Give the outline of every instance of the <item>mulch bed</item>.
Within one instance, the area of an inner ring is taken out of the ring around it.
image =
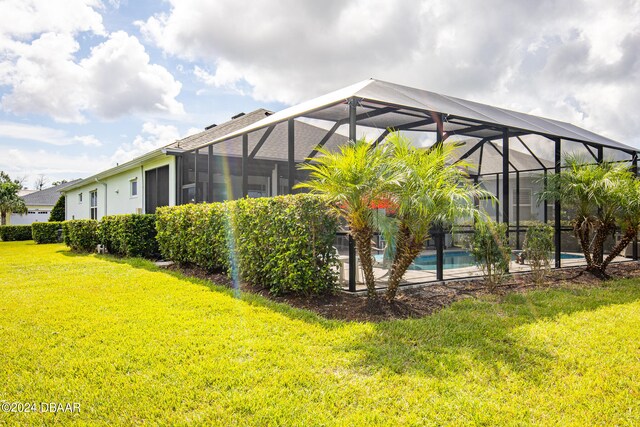
[[[247,283],[242,283],[240,287],[242,291],[258,294],[277,302],[285,303],[295,307],[313,311],[326,318],[353,321],[371,321],[375,322],[396,319],[425,317],[459,300],[467,298],[476,298],[490,293],[482,279],[434,283],[412,288],[400,288],[394,304],[388,304],[381,299],[372,303],[362,294],[356,295],[340,292],[330,295],[312,297],[298,296],[273,296],[265,289],[258,288]],[[543,284],[535,284],[529,274],[518,274],[508,277],[493,291],[494,295],[502,296],[511,293],[524,292],[536,289],[556,287],[595,286],[601,285],[603,281],[580,268],[552,270]],[[178,271],[188,276],[209,280],[215,284],[232,287],[232,281],[224,274],[210,274],[198,268],[173,265],[166,267],[171,270]],[[624,262],[610,265],[607,271],[611,279],[618,279],[640,277],[640,262]]]

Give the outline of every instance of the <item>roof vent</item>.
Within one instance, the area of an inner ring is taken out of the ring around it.
[[[231,117],[232,121],[234,119],[236,119],[240,117],[246,115],[244,114],[246,113],[243,112],[239,113]]]
[[[215,124],[212,124],[208,126],[205,127],[205,130],[208,130],[213,128],[217,126],[217,124],[213,123]]]

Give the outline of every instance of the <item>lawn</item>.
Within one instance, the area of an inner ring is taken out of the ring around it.
[[[120,261],[104,256],[71,254],[63,245],[36,245],[32,242],[0,243],[0,399],[9,402],[44,402],[81,403],[80,413],[0,413],[0,425],[130,425],[134,424],[207,425],[626,425],[640,425],[640,281],[609,282],[597,288],[547,290],[490,299],[462,301],[428,318],[377,323],[351,323],[324,320],[309,312],[292,309],[252,295],[235,296],[226,289],[156,269],[151,263],[140,260]]]

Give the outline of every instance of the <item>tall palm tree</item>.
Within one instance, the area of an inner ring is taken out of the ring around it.
[[[363,271],[368,297],[376,298],[371,245],[375,230],[372,204],[383,196],[386,187],[393,178],[385,147],[372,148],[372,143],[364,139],[360,140],[341,146],[337,152],[331,152],[324,149],[319,150],[320,155],[311,162],[302,164],[299,169],[309,171],[309,178],[306,182],[298,184],[296,188],[306,188],[315,193],[324,195],[328,198],[338,215],[346,220],[349,227],[349,232],[355,241],[357,251]]]
[[[565,206],[571,206],[575,212],[571,221],[574,233],[580,245],[587,264],[587,270],[600,277],[605,276],[605,270],[610,261],[617,256],[636,235],[640,221],[640,202],[638,198],[640,190],[637,180],[626,165],[619,163],[606,162],[600,163],[588,163],[582,156],[567,156],[564,168],[560,174],[548,175],[547,180],[547,189],[539,194],[539,201],[558,201]],[[624,234],[623,239],[613,249],[607,258],[603,261],[603,249],[606,238],[616,230],[618,226],[622,226]],[[619,247],[625,241],[624,246]]]
[[[413,147],[409,139],[398,133],[391,133],[386,140],[387,148],[392,154],[393,174],[396,178],[388,183],[386,190],[395,202],[397,211],[396,217],[397,225],[396,250],[394,260],[390,270],[386,298],[389,303],[394,300],[400,281],[408,268],[422,249],[434,226],[444,226],[453,224],[460,219],[476,217],[480,213],[473,203],[475,198],[491,198],[490,193],[471,183],[464,169],[470,165],[461,163],[453,164],[454,155],[456,148],[454,144],[438,144],[427,150],[420,149]]]

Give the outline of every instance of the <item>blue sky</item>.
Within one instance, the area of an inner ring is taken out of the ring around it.
[[[24,178],[29,188],[38,174],[44,174],[50,181],[84,177],[199,130],[208,125],[228,120],[232,115],[262,107],[274,110],[373,77],[574,123],[633,146],[640,145],[640,0],[601,2],[585,0],[518,2],[348,0],[256,2],[180,0],[163,1],[35,0],[0,0],[0,169]]]

